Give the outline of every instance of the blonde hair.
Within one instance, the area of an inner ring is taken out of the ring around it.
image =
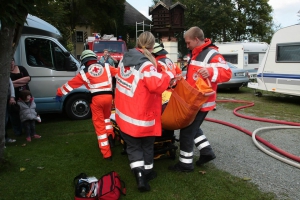
[[[156,61],[152,54],[151,53],[148,49],[152,49],[154,46],[155,42],[155,38],[154,36],[151,32],[146,31],[142,33],[141,33],[138,38],[137,43],[137,47],[143,50],[143,54],[147,57],[154,66],[157,67]]]
[[[193,27],[192,27],[184,33],[184,38],[188,37],[189,38],[193,39],[198,38],[200,41],[204,41],[204,34],[202,30],[203,29],[198,28],[200,27],[195,26]]]

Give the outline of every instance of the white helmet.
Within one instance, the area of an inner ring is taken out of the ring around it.
[[[88,61],[93,60],[97,60],[97,56],[96,55],[93,51],[89,50],[84,50],[81,55],[80,58],[81,63],[84,64]]]

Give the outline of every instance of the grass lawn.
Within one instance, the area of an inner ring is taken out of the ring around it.
[[[242,100],[246,101],[255,102],[253,107],[246,108],[242,110],[243,113],[265,118],[295,122],[300,122],[300,97],[286,95],[275,93],[268,92],[264,91],[262,97],[258,97],[254,95],[254,90],[246,87],[242,87],[239,91],[221,90],[218,91],[218,97],[217,95],[218,100]],[[228,109],[232,110],[237,107],[246,104],[232,103],[218,103],[218,106],[222,106]]]
[[[154,167],[159,176],[150,182],[152,192],[141,193],[137,190],[135,179],[129,168],[127,156],[121,154],[123,146],[119,145],[113,148],[113,161],[109,162],[103,159],[99,149],[91,120],[71,121],[65,115],[51,114],[42,116],[42,123],[36,125],[37,133],[42,135],[42,139],[34,139],[31,143],[25,142],[25,136],[16,138],[17,142],[12,144],[8,144],[5,150],[6,162],[0,165],[0,200],[22,199],[29,200],[69,200],[74,199],[74,188],[73,181],[74,177],[83,172],[90,176],[95,176],[99,178],[103,175],[113,170],[119,173],[126,184],[127,194],[120,199],[149,199],[166,200],[170,199],[187,200],[193,199],[210,200],[267,200],[276,199],[274,194],[260,192],[255,185],[245,180],[233,176],[215,168],[213,164],[207,164],[200,168],[195,165],[195,171],[191,173],[176,173],[168,171],[167,167],[177,161],[166,159],[155,160]],[[292,113],[300,113],[299,98],[286,97],[277,97],[271,94],[261,97],[255,97],[251,89],[243,88],[238,92],[222,91],[218,93],[218,99],[235,99],[255,101],[255,106],[242,111],[262,117],[268,117],[276,119],[284,119],[290,121],[300,121],[300,116]],[[228,108],[236,108],[237,104],[223,103],[217,106],[224,106]],[[11,128],[8,135],[12,135]]]

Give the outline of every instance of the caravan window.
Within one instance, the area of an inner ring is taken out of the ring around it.
[[[276,61],[279,62],[300,62],[300,46],[299,42],[298,44],[292,43],[294,44],[279,44],[277,45],[276,54],[277,52]]]
[[[222,54],[226,61],[231,63],[234,64],[238,64],[238,55],[226,55]]]
[[[259,54],[257,53],[248,53],[248,64],[259,64]]]

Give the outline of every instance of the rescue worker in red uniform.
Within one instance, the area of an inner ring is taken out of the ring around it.
[[[198,27],[192,27],[183,35],[188,49],[192,50],[191,58],[188,62],[186,80],[192,86],[196,88],[196,80],[200,78],[204,79],[208,78],[211,83],[213,91],[217,91],[217,84],[223,82],[230,80],[232,72],[231,71],[222,55],[218,53],[217,47],[213,45],[210,39],[205,39],[203,31]],[[213,110],[216,104],[216,93],[209,97],[207,101],[203,104],[195,118],[195,120],[188,126],[180,130],[180,149],[179,162],[172,166],[169,166],[169,170],[184,172],[190,172],[194,170],[193,159],[193,153],[194,143],[201,153],[198,161],[196,161],[196,165],[200,166],[212,160],[216,157],[207,139],[200,128],[199,128],[210,110]]]
[[[83,85],[90,91],[91,99],[91,104],[90,104],[92,115],[92,119],[96,134],[97,134],[98,144],[102,154],[104,158],[108,160],[112,160],[112,156],[111,147],[114,136],[113,128],[110,120],[112,101],[112,76],[116,76],[118,69],[111,66],[107,63],[103,66],[97,63],[97,56],[92,50],[86,50],[82,52],[80,59],[82,63],[85,67],[72,79],[66,83],[61,87],[57,89],[57,97],[58,99],[70,92],[74,89],[79,87]]]
[[[155,43],[154,47],[153,48],[152,55],[154,56],[157,63],[157,71],[159,72],[168,70],[172,72],[175,77],[181,77],[182,70],[176,65],[173,63],[171,59],[170,59],[166,56],[168,53],[164,48],[164,47],[163,43]],[[174,134],[174,130],[163,130],[162,136],[163,135],[172,135]],[[167,104],[163,104],[162,107],[163,111],[164,110]],[[175,80],[172,84],[172,86],[176,84],[176,82]],[[168,88],[167,91],[171,92],[171,88]]]
[[[141,192],[150,190],[149,181],[156,177],[156,173],[153,169],[154,145],[156,135],[160,137],[162,132],[161,121],[161,95],[168,87],[174,76],[170,71],[157,72],[156,62],[151,53],[155,42],[155,37],[148,31],[141,33],[137,41],[137,47],[125,53],[122,60],[119,65],[119,71],[116,76],[115,107],[116,121],[121,131],[121,135],[127,145],[126,150],[130,164],[131,169],[135,175],[138,187]]]
[[[155,43],[152,53],[154,56],[157,62],[157,71],[160,72],[163,70],[166,70],[166,68],[170,68],[167,70],[169,70],[177,77],[179,77],[181,75],[182,71],[177,65],[173,63],[171,59],[170,59],[166,56],[168,53],[164,48],[164,47],[163,43],[159,44],[160,43]]]

